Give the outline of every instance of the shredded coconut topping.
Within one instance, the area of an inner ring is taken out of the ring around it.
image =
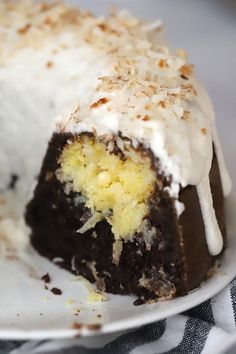
[[[3,1],[0,5],[0,61],[2,65],[21,49],[31,47],[35,49],[39,49],[68,28],[77,36],[77,45],[79,46],[83,43],[87,43],[108,54],[113,62],[113,71],[111,75],[99,77],[100,84],[96,87],[97,91],[116,92],[116,99],[110,106],[113,111],[144,121],[161,118],[164,110],[168,110],[173,116],[181,119],[187,107],[186,101],[191,100],[197,93],[192,84],[187,82],[192,73],[192,66],[187,64],[183,57],[170,54],[169,49],[157,38],[161,25],[160,20],[148,25],[124,12],[113,13],[108,17],[95,17],[89,12],[68,7],[61,3],[34,3],[26,0],[21,2]],[[50,69],[53,65],[53,61],[47,61],[46,66]],[[97,102],[91,102],[92,108]],[[65,50],[69,43],[64,43]]]

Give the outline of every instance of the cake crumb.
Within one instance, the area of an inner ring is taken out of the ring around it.
[[[44,274],[41,278],[41,280],[42,280],[47,284],[51,282],[51,278],[49,274],[50,273],[48,273]]]
[[[62,295],[62,290],[58,288],[54,287],[50,290],[54,295]]]
[[[68,298],[70,299],[67,299],[66,304],[67,305],[69,306],[70,305],[74,304],[75,302],[72,298]]]
[[[84,325],[82,323],[74,322],[72,326],[74,329],[79,329],[79,330],[83,328]]]
[[[9,181],[8,187],[10,190],[14,190],[18,181],[19,177],[18,175],[13,173],[11,176],[10,183]]]
[[[135,306],[139,306],[144,304],[145,303],[144,299],[140,298],[139,298],[137,299],[133,302],[134,307]]]
[[[87,327],[88,330],[96,331],[100,330],[102,326],[100,326],[102,325],[98,323],[96,324],[88,324]]]
[[[77,309],[74,309],[73,313],[76,317],[77,316],[80,314],[81,310],[79,308],[75,308]]]
[[[98,323],[85,324],[83,323],[78,322],[74,322],[72,326],[72,328],[79,330],[81,330],[83,328],[87,328],[89,330],[93,331],[97,331],[101,329],[102,325]]]
[[[102,293],[97,291],[93,291],[89,293],[87,297],[87,302],[92,303],[99,302],[103,302],[107,301],[107,295],[106,295]]]

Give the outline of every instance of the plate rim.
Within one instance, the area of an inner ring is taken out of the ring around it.
[[[54,329],[35,329],[31,330],[25,329],[2,329],[0,323],[0,339],[5,340],[23,340],[56,339],[63,339],[77,337],[75,336],[87,337],[95,335],[108,334],[130,330],[179,314],[192,308],[208,300],[223,290],[236,276],[236,242],[235,231],[236,219],[234,222],[233,208],[236,204],[236,198],[231,193],[231,197],[227,201],[226,206],[228,210],[227,214],[228,244],[220,260],[221,264],[214,275],[201,283],[200,287],[183,296],[178,297],[167,301],[161,301],[151,304],[144,304],[139,306],[147,307],[148,311],[132,315],[126,318],[116,320],[107,323],[101,324],[101,328],[94,330],[89,329],[85,326],[80,329],[70,327]],[[173,305],[160,311],[158,307],[169,303]],[[131,296],[121,296],[129,298]]]
[[[118,320],[113,322],[102,325],[100,329],[96,330],[89,330],[85,328],[81,328],[81,330],[70,328],[61,329],[31,330],[33,331],[19,329],[11,330],[2,330],[0,327],[0,339],[15,340],[28,340],[51,339],[63,339],[76,337],[79,333],[80,336],[88,337],[92,335],[109,334],[121,331],[124,331],[137,328],[148,324],[162,320],[181,313],[206,301],[224,289],[233,279],[236,275],[236,268],[234,274],[232,271],[231,275],[225,276],[225,282],[219,282],[219,285],[214,292],[209,292],[202,296],[200,301],[194,296],[195,300],[192,300],[192,295],[200,292],[205,290],[204,286],[208,281],[214,282],[216,277],[222,277],[222,275],[218,274],[207,280],[197,289],[186,295],[185,295],[174,300],[182,303],[177,307],[176,305],[176,311],[172,308],[165,310],[165,317],[158,309],[154,309],[152,312],[148,312],[141,314],[142,318],[142,323],[139,322],[140,314],[137,314],[127,319]],[[145,304],[141,306],[151,306],[154,304]],[[164,302],[166,303],[170,302],[173,300],[169,300]],[[190,300],[186,303],[184,300]]]

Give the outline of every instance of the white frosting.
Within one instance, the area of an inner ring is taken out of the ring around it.
[[[15,174],[20,177],[16,184],[15,192],[7,191],[4,194],[8,204],[7,206],[0,203],[0,214],[6,213],[16,217],[20,216],[28,199],[32,183],[38,174],[50,135],[52,122],[59,112],[67,114],[77,108],[78,100],[83,90],[89,91],[94,86],[97,76],[106,71],[106,58],[99,59],[96,50],[85,44],[80,48],[76,48],[71,38],[71,47],[66,50],[60,50],[56,54],[52,54],[53,47],[58,48],[60,43],[55,42],[44,48],[39,52],[30,49],[26,49],[19,52],[10,60],[6,66],[0,67],[0,139],[1,143],[0,156],[1,173],[0,178],[0,191],[6,190],[11,180],[11,175]],[[50,60],[54,65],[48,69],[46,65]],[[64,37],[59,39],[64,42]],[[88,70],[92,75],[87,75]]]
[[[228,196],[230,194],[232,187],[231,178],[230,180],[229,174],[226,167],[222,149],[221,144],[219,139],[217,130],[215,124],[213,127],[213,137],[214,145],[218,161],[220,173],[222,184],[224,196]]]
[[[206,239],[209,251],[211,255],[216,255],[220,253],[222,249],[223,245],[223,241],[222,237],[217,221],[213,204],[212,195],[208,175],[202,179],[201,183],[197,186],[197,190],[198,194],[204,222],[206,235]]]
[[[212,158],[212,143],[213,137],[219,162],[224,191],[227,195],[230,185],[215,127],[212,105],[204,88],[196,81],[184,56],[172,55],[160,40],[158,34],[160,23],[144,24],[137,19],[126,15],[113,15],[108,18],[98,18],[73,10],[62,5],[53,5],[45,8],[41,5],[28,5],[24,2],[11,10],[0,4],[0,12],[3,16],[3,24],[0,28],[0,106],[0,141],[5,141],[0,150],[0,163],[1,167],[0,190],[6,190],[11,173],[21,176],[15,192],[21,202],[16,211],[11,203],[11,210],[15,210],[15,214],[20,215],[28,198],[29,188],[38,173],[46,147],[52,122],[56,119],[54,130],[77,134],[84,131],[95,132],[99,135],[120,133],[132,139],[134,145],[141,142],[152,150],[159,159],[163,170],[167,176],[172,176],[172,182],[168,191],[176,200],[176,209],[179,216],[185,208],[178,200],[180,186],[196,185],[206,230],[207,243],[211,254],[218,254],[222,247],[222,241],[213,206],[209,182],[209,174]]]

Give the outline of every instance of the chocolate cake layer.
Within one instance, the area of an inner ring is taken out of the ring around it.
[[[156,168],[156,177],[158,182],[149,199],[148,213],[146,220],[148,224],[155,228],[155,235],[150,242],[142,232],[137,232],[132,239],[123,240],[122,250],[118,264],[115,264],[112,256],[113,252],[114,236],[111,229],[111,225],[105,220],[98,222],[94,227],[81,234],[76,231],[82,227],[90,212],[83,202],[78,203],[78,193],[71,192],[65,195],[65,186],[57,177],[56,172],[59,168],[59,159],[64,148],[68,141],[76,138],[69,134],[59,134],[55,133],[52,138],[45,158],[37,186],[32,200],[27,207],[26,218],[28,224],[32,229],[31,241],[34,247],[44,256],[52,260],[56,257],[60,257],[64,259],[63,267],[94,282],[100,290],[120,294],[134,294],[145,301],[155,299],[167,299],[184,294],[197,287],[207,277],[207,273],[213,264],[216,257],[210,256],[207,247],[203,220],[195,186],[189,186],[181,190],[180,199],[186,208],[179,219],[177,216],[174,201],[164,189],[169,183],[158,170],[158,161],[149,150],[144,152],[152,157],[152,168]],[[217,218],[225,243],[224,202],[217,160],[214,154],[210,175],[210,181]],[[120,153],[118,147],[116,153]]]

